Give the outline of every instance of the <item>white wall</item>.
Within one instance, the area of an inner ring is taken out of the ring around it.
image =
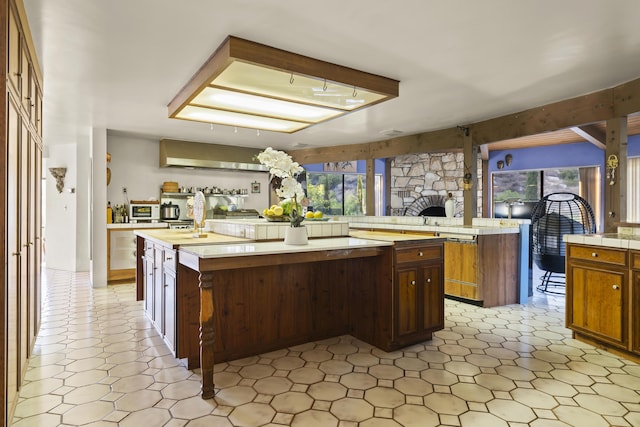
[[[111,182],[107,189],[107,199],[113,206],[126,203],[122,191],[122,187],[127,187],[128,200],[136,200],[159,199],[163,182],[168,181],[177,181],[179,186],[194,187],[215,187],[233,189],[247,188],[250,193],[244,200],[244,207],[260,211],[268,205],[268,183],[269,175],[265,172],[253,172],[207,169],[159,168],[159,140],[136,137],[108,134],[107,150],[111,155],[111,162],[107,165],[111,170]],[[251,193],[251,184],[254,180],[260,183],[261,193]]]
[[[106,170],[107,134],[106,129],[93,128],[89,150],[91,173],[87,175],[87,180],[90,190],[89,207],[90,255],[90,279],[93,287],[102,287],[107,285],[107,248],[106,215]]]
[[[76,271],[77,259],[77,247],[76,243],[77,229],[77,193],[69,193],[68,189],[76,187],[78,170],[76,166],[77,160],[77,144],[62,144],[49,146],[49,156],[47,160],[46,181],[46,227],[45,231],[46,245],[46,262],[48,268],[71,271]],[[67,167],[62,194],[57,192],[55,180],[48,169],[57,167]]]

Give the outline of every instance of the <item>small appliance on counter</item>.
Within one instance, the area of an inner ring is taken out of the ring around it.
[[[178,205],[171,202],[166,203],[162,203],[160,210],[160,216],[162,220],[178,220],[180,217],[180,208]]]
[[[160,219],[160,205],[159,201],[138,201],[132,200],[129,205],[129,220],[131,223],[148,222],[158,222]]]

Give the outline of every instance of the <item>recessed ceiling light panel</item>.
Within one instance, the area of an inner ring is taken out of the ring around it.
[[[168,105],[169,117],[228,125],[291,133],[339,116],[398,96],[399,81],[296,54],[235,37],[229,36],[224,42]]]

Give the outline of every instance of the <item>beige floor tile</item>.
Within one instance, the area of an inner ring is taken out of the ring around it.
[[[440,425],[438,414],[428,407],[416,405],[402,405],[394,410],[394,420],[398,421],[403,427],[434,427]]]
[[[346,335],[219,364],[214,367],[217,396],[207,402],[200,398],[200,371],[190,372],[175,359],[142,312],[142,302],[135,302],[135,288],[130,284],[90,290],[87,274],[56,273],[57,281],[44,299],[42,328],[26,377],[13,425],[23,426],[48,425],[72,426],[71,421],[86,422],[89,427],[163,425],[167,427],[196,426],[335,426],[339,427],[466,426],[555,427],[571,425],[640,425],[640,366],[572,339],[564,324],[564,308],[562,298],[534,296],[530,304],[484,309],[446,300],[446,328],[434,334],[434,340],[387,353]]]
[[[340,420],[359,422],[372,417],[374,412],[374,407],[369,403],[361,399],[346,397],[333,402],[330,410],[333,415]]]
[[[62,422],[66,424],[77,425],[82,425],[101,420],[104,417],[115,410],[114,406],[112,402],[98,401],[94,402],[77,405],[62,414]]]

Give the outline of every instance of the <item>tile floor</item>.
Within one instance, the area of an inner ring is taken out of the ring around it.
[[[431,341],[389,354],[347,336],[310,343],[216,366],[217,398],[205,401],[199,397],[200,377],[175,361],[145,316],[131,284],[111,286],[105,289],[90,289],[87,274],[48,270],[45,276],[42,326],[15,413],[13,426],[191,426],[299,426],[304,427],[471,426],[475,427],[640,426],[640,366],[571,339],[569,331],[563,327],[564,307],[563,297],[536,294],[530,304],[484,309],[446,300],[446,328]]]

